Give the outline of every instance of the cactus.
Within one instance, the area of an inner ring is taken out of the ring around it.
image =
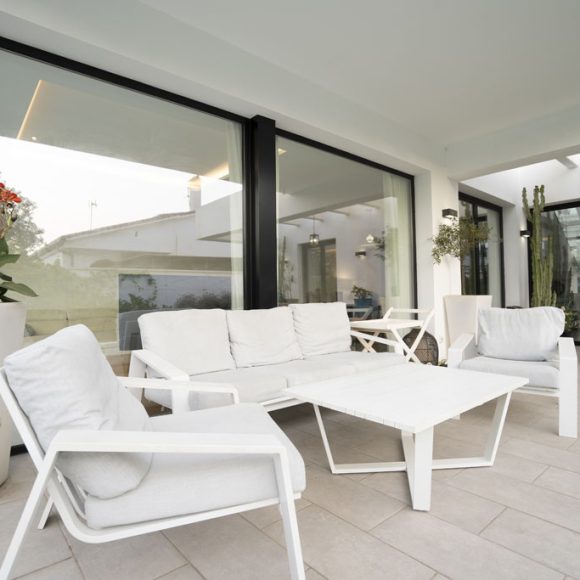
[[[523,208],[527,218],[532,224],[532,231],[531,236],[533,292],[531,302],[531,307],[544,306],[556,306],[556,293],[552,291],[553,266],[552,239],[548,236],[546,252],[544,249],[541,220],[542,211],[545,205],[544,185],[534,187],[533,204],[533,209],[531,209],[528,202],[526,188],[523,188],[522,195]]]

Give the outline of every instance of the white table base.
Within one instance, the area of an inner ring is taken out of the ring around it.
[[[474,457],[439,459],[433,459],[433,438],[434,426],[417,433],[402,431],[401,435],[405,461],[391,462],[336,464],[334,461],[319,407],[318,405],[313,405],[330,468],[333,474],[368,473],[407,471],[413,509],[417,510],[426,511],[430,510],[432,469],[453,469],[492,466],[495,460],[511,396],[511,392],[496,399],[496,408],[491,424],[487,442],[482,456]]]

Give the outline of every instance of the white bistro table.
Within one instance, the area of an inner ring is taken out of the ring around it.
[[[420,362],[415,353],[417,347],[426,330],[427,326],[434,314],[434,310],[416,309],[398,309],[390,308],[383,318],[379,319],[352,321],[350,327],[354,330],[368,334],[368,338],[357,337],[366,352],[374,352],[373,345],[374,343],[373,338],[381,334],[391,333],[401,346],[407,360],[411,359],[416,362]],[[400,331],[413,329],[418,327],[420,330],[412,345],[408,346],[403,340]],[[409,314],[418,314],[422,313],[426,315],[423,320],[404,318],[391,318],[392,312],[403,312]]]
[[[331,472],[337,474],[406,471],[414,509],[428,511],[430,507],[432,470],[492,466],[495,459],[512,391],[529,383],[525,378],[415,364],[401,364],[377,371],[372,371],[290,388],[288,392],[299,400],[313,404]],[[320,411],[319,406],[382,424],[401,430],[404,461],[373,463],[335,464]],[[433,434],[434,426],[492,400],[497,401],[486,444],[482,456],[444,459],[433,459]]]

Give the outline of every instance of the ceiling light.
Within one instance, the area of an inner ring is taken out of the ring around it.
[[[288,151],[280,147],[278,147],[277,150],[278,155],[281,156],[285,154]]]

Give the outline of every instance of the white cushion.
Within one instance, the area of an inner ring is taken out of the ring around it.
[[[292,313],[288,307],[277,307],[277,308],[258,310],[237,310],[227,312],[227,321],[229,332],[231,350],[237,367],[248,367],[274,364],[302,358],[302,354],[295,333]]]
[[[82,324],[63,329],[55,334],[7,357],[4,364],[9,383],[23,411],[27,416],[42,448],[46,451],[55,435],[61,430],[123,430],[140,431],[148,428],[149,419],[143,406],[119,383],[91,331]],[[125,453],[67,453],[60,456],[57,463],[62,472],[73,482],[92,495],[103,498],[110,498],[124,493],[137,487],[149,469],[151,454]]]
[[[358,351],[348,351],[350,352],[333,353],[310,358],[306,360],[338,365],[346,365],[353,366],[357,372],[361,372],[375,370],[391,366],[408,363],[403,355],[396,353],[381,352],[375,353],[369,353]]]
[[[302,353],[306,357],[339,352],[349,351],[351,345],[350,326],[345,303],[320,303],[294,304],[290,305],[293,314],[295,330]]]
[[[277,365],[278,372],[285,378],[288,387],[291,387],[334,378],[355,374],[356,370],[353,365],[342,364],[338,364],[334,361],[328,362],[313,360],[297,360]]]
[[[156,454],[149,472],[138,488],[117,498],[104,500],[88,496],[84,505],[89,527],[99,528],[133,523],[195,513],[278,497],[278,491],[271,457],[250,456],[231,456],[211,457],[187,454]],[[154,431],[171,432],[256,434],[274,435],[287,448],[290,465],[290,472],[294,493],[302,492],[305,487],[305,469],[303,460],[297,450],[260,405],[241,404],[221,408],[152,418],[152,424]]]
[[[189,375],[232,369],[236,366],[231,355],[225,311],[220,309],[188,309],[190,310],[154,312],[143,315],[138,318],[143,347],[152,351]]]
[[[237,389],[242,402],[261,402],[274,398],[282,396],[287,385],[285,377],[279,370],[279,365],[271,366],[245,368],[191,376],[190,380],[194,382],[224,383],[232,385]],[[231,404],[231,397],[227,395],[221,395],[190,393],[190,409],[198,409],[216,405]],[[146,398],[168,408],[172,408],[171,399],[171,390],[145,389]]]
[[[532,387],[538,387],[554,389],[559,389],[559,371],[556,363],[544,361],[523,361],[507,360],[482,356],[478,356],[461,362],[460,368],[470,370],[528,378],[530,382],[525,388]]]
[[[480,309],[479,314],[479,328],[478,351],[481,355],[500,359],[537,361],[554,359],[557,348],[558,339],[564,330],[565,317],[562,309],[551,307],[538,307],[526,309],[504,309],[498,308]]]

